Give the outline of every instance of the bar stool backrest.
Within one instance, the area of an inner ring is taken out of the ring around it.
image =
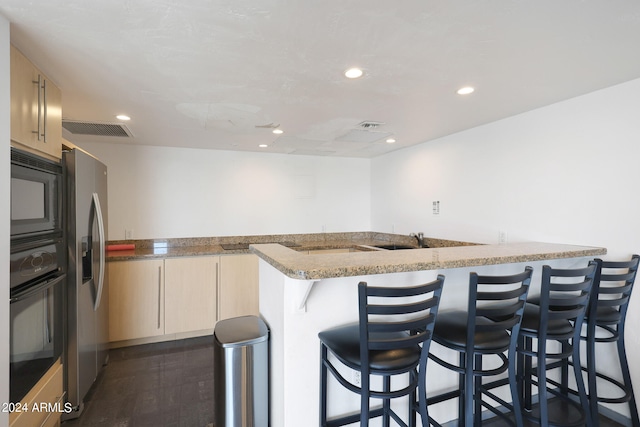
[[[527,266],[523,272],[514,275],[496,276],[489,276],[479,275],[474,272],[470,273],[470,280],[468,308],[467,348],[474,348],[474,340],[477,333],[500,331],[510,331],[514,336],[514,344],[519,328],[524,306],[530,285],[533,271],[532,267]],[[494,322],[476,322],[477,317],[490,318]]]
[[[546,339],[550,322],[564,321],[568,320],[575,326],[571,332],[561,336],[553,336],[552,339],[569,339],[574,335],[576,328],[579,332],[585,316],[594,279],[597,265],[596,261],[590,261],[587,267],[575,269],[554,269],[547,265],[543,266],[540,301],[540,312],[539,339]]]
[[[428,348],[432,335],[444,281],[444,275],[438,275],[437,280],[422,285],[410,287],[381,287],[369,286],[364,282],[359,283],[358,287],[359,299],[359,312],[361,365],[363,369],[367,369],[369,365],[369,350],[388,350],[412,347],[423,344],[422,352],[428,355]],[[361,377],[365,378],[365,371]]]
[[[594,259],[598,266],[594,281],[594,295],[598,296],[591,299],[588,312],[590,321],[592,313],[596,314],[600,311],[610,311],[614,310],[618,312],[619,316],[593,316],[593,320],[602,325],[616,325],[624,321],[637,273],[640,260],[640,255],[634,254],[630,261],[604,261],[600,259]]]

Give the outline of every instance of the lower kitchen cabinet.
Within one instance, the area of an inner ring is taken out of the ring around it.
[[[49,427],[60,426],[60,419],[61,415],[64,410],[63,393],[63,373],[62,364],[58,360],[47,372],[26,396],[21,403],[21,410],[12,410],[9,417],[10,427]]]
[[[109,275],[109,341],[118,341],[164,335],[164,260],[160,259],[147,260],[117,261],[108,263]]]
[[[218,268],[218,256],[205,256],[203,257],[193,257],[171,258],[165,259],[165,334],[180,333],[214,328],[216,320],[216,296]]]
[[[109,276],[109,338],[111,342],[117,342],[143,339],[147,342],[174,339],[192,334],[200,334],[204,331],[212,331],[217,320],[246,315],[258,315],[258,257],[253,254],[182,257],[161,259],[113,261],[108,262]]]
[[[258,266],[258,257],[254,254],[242,254],[236,255],[220,256],[220,275],[219,314],[218,319],[221,320],[233,317],[247,315],[259,315]]]

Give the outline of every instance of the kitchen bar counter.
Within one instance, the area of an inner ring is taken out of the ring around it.
[[[346,254],[326,254],[306,255],[277,244],[260,244],[251,246],[252,251],[275,268],[290,278],[304,280],[316,280],[330,278],[443,269],[514,263],[602,255],[607,253],[605,248],[550,243],[530,242],[490,245],[473,245],[454,247],[429,248],[414,250],[377,251],[357,252]]]
[[[445,275],[445,280],[440,309],[465,309],[467,302],[469,275],[472,271],[487,275],[512,274],[523,271],[526,266],[533,267],[532,293],[538,291],[543,264],[548,264],[558,268],[584,267],[591,258],[606,254],[606,248],[549,243],[525,242],[490,245],[483,245],[375,252],[304,254],[278,244],[253,244],[250,249],[260,257],[259,272],[260,314],[270,328],[270,424],[282,427],[296,427],[317,424],[319,403],[319,332],[336,326],[358,321],[357,285],[361,280],[372,286],[413,286],[433,280],[440,274]],[[329,417],[356,411],[360,404],[358,396],[336,385],[331,379],[328,406]],[[458,388],[457,376],[435,364],[429,362],[427,373],[427,393],[438,393]],[[430,415],[443,423],[452,419],[457,409],[457,401],[451,401],[429,407]],[[441,352],[445,359],[456,356],[433,343],[431,350]],[[501,398],[510,400],[507,388],[495,390]]]

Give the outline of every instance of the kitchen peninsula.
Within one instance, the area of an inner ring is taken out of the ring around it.
[[[465,307],[469,272],[476,271],[481,274],[509,274],[523,270],[527,264],[534,268],[533,290],[539,286],[541,266],[545,264],[569,268],[585,265],[588,259],[606,254],[606,248],[534,242],[523,242],[494,245],[469,245],[457,247],[442,247],[407,250],[312,254],[305,254],[277,244],[255,244],[250,249],[260,257],[259,274],[259,298],[260,312],[270,328],[270,379],[270,411],[271,425],[295,427],[317,423],[319,384],[319,343],[317,337],[319,331],[357,320],[357,285],[361,280],[373,285],[386,285],[409,286],[433,280],[439,274],[446,275],[441,308]],[[352,412],[359,407],[359,396],[329,384],[328,415]],[[439,372],[434,364],[430,364],[427,375],[428,391],[437,391],[456,387],[457,379],[449,374]],[[445,422],[455,412],[454,401],[430,409],[430,415]]]

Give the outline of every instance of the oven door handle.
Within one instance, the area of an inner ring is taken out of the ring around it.
[[[66,274],[62,274],[55,277],[44,281],[18,292],[10,297],[10,303],[14,303],[28,298],[38,293],[50,288],[54,286],[66,278]]]
[[[100,305],[104,286],[105,266],[105,235],[103,217],[98,193],[94,192],[92,196],[93,203],[95,208],[97,224],[98,224],[99,242],[99,270],[97,284],[97,293],[94,305],[94,311],[97,311]]]

